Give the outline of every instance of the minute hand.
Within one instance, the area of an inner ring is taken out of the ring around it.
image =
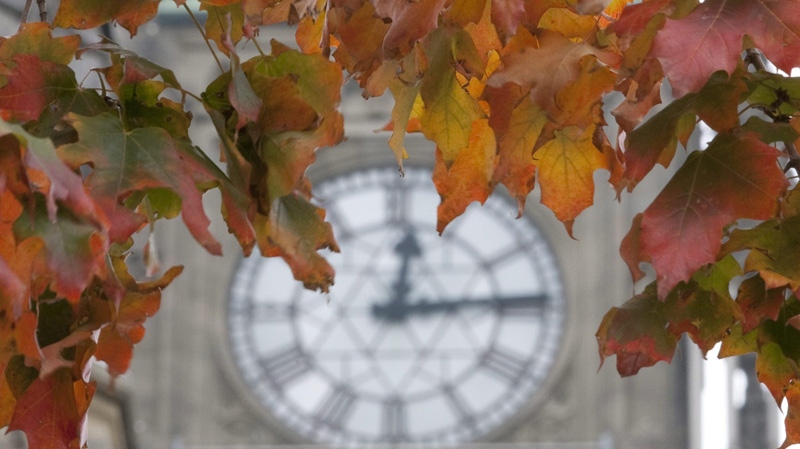
[[[546,294],[538,295],[526,295],[468,300],[444,300],[431,302],[423,299],[413,303],[406,303],[403,307],[402,313],[404,317],[411,315],[426,315],[439,312],[451,313],[465,307],[476,308],[489,308],[494,310],[521,309],[526,309],[542,305],[550,298]],[[391,304],[375,304],[372,308],[372,315],[377,318],[382,319],[392,319],[398,312],[393,309]]]

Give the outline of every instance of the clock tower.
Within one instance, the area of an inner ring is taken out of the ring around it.
[[[90,427],[113,415],[113,432],[100,447],[169,449],[383,447],[508,449],[513,447],[563,449],[681,449],[688,446],[686,370],[680,354],[671,365],[660,364],[629,379],[620,379],[611,366],[600,369],[594,333],[605,311],[633,295],[628,271],[617,252],[635,212],[647,204],[631,197],[619,205],[600,174],[596,176],[598,207],[587,210],[575,223],[573,241],[533,192],[520,219],[515,205],[499,191],[483,206],[473,204],[438,237],[435,220],[438,197],[431,180],[433,147],[421,139],[409,135],[406,146],[413,151],[401,178],[383,134],[372,133],[384,125],[390,106],[380,98],[364,102],[355,89],[344,96],[348,142],[322,151],[309,173],[317,200],[325,207],[343,252],[326,255],[337,270],[336,284],[327,296],[303,290],[280,259],[243,258],[233,237],[223,241],[225,258],[208,256],[178,222],[157,223],[156,232],[163,267],[186,263],[185,272],[165,291],[160,312],[146,323],[147,335],[136,347],[131,370],[116,381],[113,393],[101,393],[104,409],[93,408]],[[139,48],[147,39],[122,44],[159,63],[179,54],[187,70],[176,70],[183,86],[197,93],[219,73],[207,63],[205,44],[189,31],[187,20],[162,16],[140,28],[140,35],[158,35],[159,45]],[[205,148],[214,148],[213,127],[200,109],[194,114],[195,142]],[[219,199],[212,192],[205,197],[207,210],[219,210]],[[110,391],[102,366],[94,369],[103,392]],[[224,222],[212,223],[214,236],[227,235]],[[89,53],[81,63],[102,66]]]

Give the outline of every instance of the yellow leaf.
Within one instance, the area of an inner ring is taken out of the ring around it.
[[[562,221],[571,235],[573,221],[582,211],[593,203],[594,189],[593,173],[600,168],[607,169],[607,160],[603,153],[597,149],[592,140],[595,128],[592,126],[583,131],[575,126],[555,131],[555,138],[544,145],[534,154],[539,170],[539,181],[542,191],[541,202],[552,210],[558,219]]]

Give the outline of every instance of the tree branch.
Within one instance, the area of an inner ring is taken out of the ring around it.
[[[754,48],[749,49],[745,50],[745,55],[744,60],[748,65],[752,65],[757,71],[767,71],[766,67],[760,51]]]

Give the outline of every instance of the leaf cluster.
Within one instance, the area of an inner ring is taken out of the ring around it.
[[[629,302],[608,312],[597,333],[601,359],[614,354],[622,376],[670,358],[684,332],[704,351],[722,341],[722,356],[756,352],[758,376],[778,402],[789,399],[786,446],[800,441],[798,367],[800,360],[800,259],[800,200],[795,192],[800,132],[800,80],[785,74],[800,65],[800,4],[795,0],[650,0],[628,5],[628,0],[325,0],[199,0],[206,24],[196,23],[222,73],[199,96],[185,90],[171,69],[159,66],[105,38],[83,47],[76,33],[54,38],[54,29],[90,29],[113,21],[132,33],[158,13],[158,0],[61,0],[53,22],[23,23],[14,35],[0,39],[0,325],[0,426],[24,430],[32,448],[81,446],[83,419],[95,388],[88,376],[91,357],[106,362],[113,376],[125,372],[144,331],[143,322],[158,310],[161,291],[181,272],[178,266],[144,282],[129,275],[128,256],[136,240],[148,238],[144,250],[148,276],[160,272],[151,237],[159,220],[180,216],[196,241],[213,255],[222,253],[201,199],[210,188],[221,191],[223,217],[247,256],[257,246],[262,256],[282,256],[305,287],[328,291],[335,274],[319,250],[339,250],[324,211],[313,200],[312,185],[304,175],[318,148],[338,144],[344,137],[339,95],[346,78],[359,83],[365,98],[388,94],[393,98],[388,143],[402,171],[406,133],[421,133],[436,144],[433,180],[441,197],[437,224],[440,233],[474,201],[484,202],[500,184],[517,201],[520,215],[530,192],[539,185],[542,201],[572,234],[573,221],[594,201],[595,171],[604,170],[618,197],[631,190],[658,165],[670,166],[680,145],[690,154],[653,202],[635,220],[620,249],[636,282],[652,272],[654,280]],[[187,101],[200,101],[219,135],[222,161],[214,162],[190,140]],[[109,64],[91,74],[100,87],[86,88],[68,65],[87,51],[105,54]],[[258,45],[259,28],[280,22],[296,25],[295,45],[273,41],[268,55]],[[712,141],[693,148],[690,137],[700,123],[716,132]],[[606,122],[605,103],[610,94],[624,98],[613,111],[616,134]],[[236,52],[244,40],[255,42],[260,55],[242,62]],[[671,92],[671,100],[661,108],[662,92]],[[174,1],[195,19],[184,0]],[[227,57],[226,69],[216,53]]]

